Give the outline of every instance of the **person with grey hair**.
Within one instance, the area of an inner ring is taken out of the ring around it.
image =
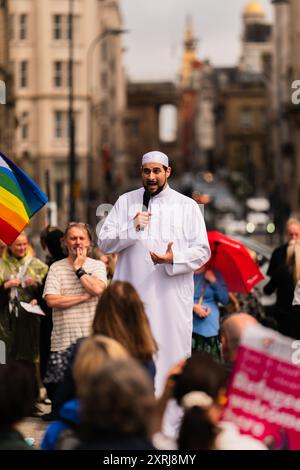
[[[220,336],[221,340],[222,350],[222,354],[228,374],[229,376],[230,374],[237,356],[238,349],[240,344],[241,338],[246,328],[253,325],[258,324],[257,320],[253,316],[246,313],[233,313],[224,318],[221,324]]]
[[[290,218],[286,223],[286,236],[287,242],[281,245],[274,250],[271,257],[267,273],[268,276],[272,277],[276,273],[277,269],[283,266],[286,262],[288,246],[290,241],[296,241],[300,239],[300,221],[295,218]]]
[[[43,296],[49,308],[53,308],[53,327],[51,337],[51,350],[44,379],[50,400],[53,400],[58,384],[62,381],[70,353],[69,346],[80,338],[89,335],[98,300],[107,283],[106,270],[103,261],[91,259],[88,254],[92,241],[92,236],[89,228],[86,224],[77,222],[70,222],[64,233],[63,242],[68,254],[66,258],[51,264],[44,288]],[[54,416],[52,412],[43,418],[50,421]]]
[[[193,272],[207,262],[210,256],[210,252],[204,220],[198,205],[194,200],[175,191],[169,187],[168,182],[171,172],[167,155],[158,151],[150,151],[142,157],[141,173],[143,187],[121,195],[102,226],[99,236],[99,247],[106,253],[118,253],[118,259],[113,280],[128,281],[135,287],[143,300],[150,325],[159,348],[156,361],[157,371],[155,381],[156,393],[160,395],[169,369],[175,363],[191,354],[193,295]]]

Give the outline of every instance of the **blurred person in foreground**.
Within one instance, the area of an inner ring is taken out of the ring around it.
[[[123,346],[130,356],[134,358],[144,367],[153,383],[156,371],[154,360],[157,350],[157,346],[152,334],[147,316],[146,316],[143,304],[137,292],[131,284],[127,282],[115,281],[108,286],[103,293],[97,305],[95,316],[93,321],[91,335],[103,335],[117,341]],[[55,396],[54,403],[55,409],[59,409],[66,401],[75,397],[75,387],[73,375],[73,367],[82,338],[69,347],[70,354],[63,381],[58,388]]]
[[[155,450],[151,441],[153,433],[156,404],[153,392],[153,386],[148,376],[142,367],[133,359],[109,361],[96,373],[88,378],[78,391],[81,403],[81,410],[80,414],[81,420],[79,431],[81,442],[78,450]]]
[[[267,450],[266,446],[261,442],[249,436],[241,435],[235,424],[227,421],[221,421],[222,410],[225,400],[224,394],[226,389],[226,374],[222,365],[215,361],[213,357],[205,353],[195,353],[192,357],[188,358],[180,374],[178,374],[174,384],[174,395],[177,401],[183,409],[184,414],[181,422],[177,442],[179,451],[220,450]]]
[[[13,361],[8,364],[0,365],[0,450],[30,450],[31,448],[26,442],[24,437],[19,430],[19,424],[24,418],[30,416],[33,410],[37,395],[37,391],[35,379],[31,365],[21,361]]]
[[[242,336],[246,328],[250,326],[258,324],[257,320],[253,316],[246,313],[241,312],[239,313],[234,313],[224,317],[221,323],[220,335],[222,351],[222,355],[227,372],[228,379],[231,373],[236,359]]]
[[[117,359],[127,359],[129,356],[125,349],[115,340],[100,335],[96,335],[85,339],[81,342],[76,356],[74,368],[74,380],[76,384],[77,391],[86,386],[86,381],[102,367],[108,360]],[[42,450],[62,450],[79,444],[79,437],[77,432],[80,420],[79,413],[79,399],[74,395],[72,399],[63,404],[58,414],[57,420],[49,426],[44,435],[41,446]]]

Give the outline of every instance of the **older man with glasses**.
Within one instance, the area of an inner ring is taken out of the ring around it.
[[[68,358],[68,347],[78,339],[89,335],[98,299],[106,285],[107,281],[105,264],[101,261],[88,257],[88,251],[91,245],[92,237],[89,228],[86,224],[74,222],[68,225],[64,235],[63,242],[68,254],[66,258],[56,262],[51,265],[46,281],[43,295],[49,307],[53,309],[53,328],[51,338],[51,351],[48,365],[44,380],[47,387],[49,398],[53,399],[58,384],[62,382],[65,368]]]

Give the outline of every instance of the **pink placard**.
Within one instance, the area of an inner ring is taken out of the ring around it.
[[[273,442],[273,447],[283,449],[300,449],[300,369],[299,365],[300,359],[300,341],[294,341],[276,333],[269,329],[260,326],[248,328],[241,345],[228,389],[228,400],[222,419],[234,422],[239,428],[241,433],[250,434],[255,438],[267,442]]]

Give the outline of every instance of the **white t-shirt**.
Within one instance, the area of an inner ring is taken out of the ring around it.
[[[91,332],[90,330],[98,300],[98,296],[93,296],[87,301],[66,309],[61,309],[53,308],[53,328],[51,338],[51,351],[63,351],[66,349],[80,337],[88,336]],[[49,270],[44,289],[43,297],[50,294],[68,296],[85,294],[86,291],[77,277],[72,267],[66,258],[52,264]],[[105,265],[102,261],[89,258],[88,257],[83,265],[83,269],[89,274],[95,276],[106,284],[107,282]]]

